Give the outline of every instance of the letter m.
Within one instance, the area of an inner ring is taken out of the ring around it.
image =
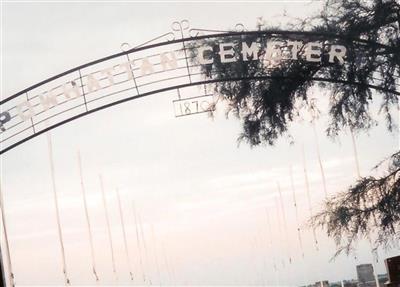
[[[52,107],[58,105],[57,96],[52,93],[52,91],[48,91],[50,92],[45,92],[44,94],[39,96],[40,101],[44,111],[45,111]]]
[[[258,58],[258,51],[259,49],[256,42],[252,42],[249,48],[246,42],[242,42],[242,50],[243,60],[245,61],[249,61],[249,57],[252,57],[252,60],[257,60]]]

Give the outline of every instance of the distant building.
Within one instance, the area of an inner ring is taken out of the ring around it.
[[[356,280],[344,280],[343,283],[344,286],[347,287],[357,287],[358,285]]]
[[[329,282],[330,281],[318,281],[312,286],[317,287],[330,287]]]
[[[384,287],[386,282],[389,280],[388,275],[386,274],[378,274],[377,277],[378,275],[378,279],[380,287]]]
[[[329,281],[318,281],[313,284],[306,285],[304,286],[300,286],[303,287],[332,287],[329,283]]]
[[[374,272],[372,264],[362,264],[356,266],[358,279],[358,283],[357,286],[360,287],[376,287],[376,283],[374,275]]]
[[[356,280],[343,280],[343,283],[342,281],[332,282],[329,283],[329,287],[358,287],[358,281]],[[379,287],[386,287],[385,283],[388,281],[388,275],[386,274],[379,274],[377,275],[379,283]],[[375,287],[375,284],[371,285]],[[314,286],[316,285],[311,285]],[[400,285],[398,286],[400,287]]]

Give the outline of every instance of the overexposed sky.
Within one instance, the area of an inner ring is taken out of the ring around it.
[[[131,261],[136,284],[141,284],[142,271],[155,284],[275,284],[282,285],[311,283],[322,279],[332,281],[356,277],[355,264],[371,263],[370,246],[365,242],[360,243],[357,260],[342,255],[335,261],[330,261],[336,246],[321,231],[317,232],[321,251],[315,251],[310,230],[302,231],[305,257],[301,259],[296,230],[296,221],[289,178],[289,167],[292,166],[301,224],[309,217],[302,164],[302,145],[305,151],[314,212],[319,209],[324,198],[312,126],[306,121],[293,124],[291,130],[295,143],[291,146],[287,138],[280,139],[274,147],[249,148],[245,143],[237,146],[237,138],[241,131],[240,122],[233,117],[226,119],[223,105],[219,106],[215,119],[209,119],[206,114],[175,118],[172,101],[178,97],[174,91],[154,95],[110,108],[69,123],[52,131],[56,178],[69,277],[73,285],[95,284],[91,269],[90,252],[78,170],[77,151],[82,155],[84,179],[93,231],[96,263],[101,284],[129,284],[130,280],[126,261],[115,190],[119,188],[121,196]],[[241,22],[248,29],[253,29],[259,16],[271,24],[285,23],[288,19],[279,16],[285,13],[289,16],[302,18],[321,8],[322,2],[290,1],[257,3],[26,3],[2,2],[1,26],[2,32],[2,76],[1,97],[5,98],[37,82],[76,66],[120,51],[120,44],[127,42],[134,46],[170,31],[172,22],[187,18],[192,28],[228,29]],[[12,259],[17,285],[62,285],[63,281],[60,250],[58,242],[46,138],[43,134],[1,156],[1,183],[4,196]],[[355,181],[356,175],[351,139],[347,132],[334,141],[323,135],[327,117],[324,113],[316,127],[330,196]],[[376,163],[399,148],[398,133],[390,134],[385,130],[381,117],[376,116],[380,125],[356,137],[362,175],[366,175]],[[105,220],[98,177],[103,174],[112,228],[118,280],[113,275]],[[132,205],[133,201],[142,219],[146,250],[137,248]],[[278,182],[281,186],[287,222],[286,236],[282,216],[277,215]],[[400,252],[395,249],[387,254],[380,250],[379,273],[384,272],[383,258]],[[324,94],[315,89],[312,94],[324,105]],[[198,89],[187,90],[187,95],[197,95]],[[266,208],[271,222],[271,233],[267,223]],[[289,256],[293,258],[292,264],[287,263]],[[274,272],[274,262],[278,267],[278,272]]]

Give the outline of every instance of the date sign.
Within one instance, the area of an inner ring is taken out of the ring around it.
[[[215,105],[213,95],[205,95],[175,100],[173,102],[174,107],[175,117],[179,117],[197,114],[214,111],[215,109]]]

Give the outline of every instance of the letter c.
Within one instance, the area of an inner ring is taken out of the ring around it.
[[[207,51],[213,51],[212,47],[208,46],[203,46],[199,48],[198,49],[198,54],[197,58],[200,64],[204,65],[208,64],[212,64],[213,62],[213,58],[207,59],[204,58],[204,52]]]

